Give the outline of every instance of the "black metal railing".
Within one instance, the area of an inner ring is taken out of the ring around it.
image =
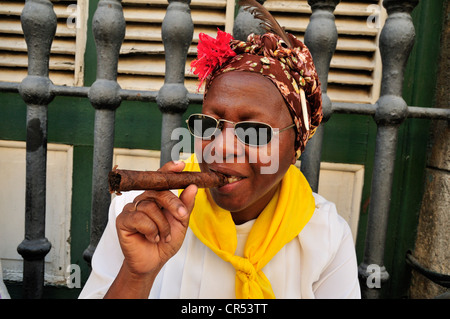
[[[0,82],[0,92],[19,92],[27,106],[25,238],[17,249],[24,259],[23,282],[25,298],[42,298],[44,282],[44,258],[52,246],[45,237],[46,167],[47,139],[47,107],[55,96],[75,96],[88,98],[95,110],[94,159],[93,163],[91,229],[90,246],[85,250],[84,257],[89,262],[106,224],[108,208],[111,199],[107,183],[107,176],[112,167],[115,113],[123,100],[156,102],[162,113],[161,164],[170,160],[171,148],[178,142],[170,139],[172,130],[181,126],[181,118],[190,103],[202,103],[202,95],[189,93],[184,86],[184,74],[187,52],[193,36],[193,24],[190,12],[190,0],[170,0],[162,27],[162,34],[166,55],[165,83],[158,92],[131,90],[123,90],[117,82],[117,68],[120,49],[126,29],[121,0],[100,0],[93,19],[93,29],[97,52],[97,78],[91,87],[71,87],[54,85],[48,77],[50,49],[56,29],[56,17],[50,0],[27,0],[21,16],[22,26],[28,49],[28,75],[20,84]],[[313,11],[305,36],[305,42],[311,50],[323,88],[324,123],[335,113],[362,114],[372,116],[377,126],[376,145],[367,231],[366,235],[364,259],[359,267],[359,273],[362,280],[369,276],[368,266],[372,264],[381,265],[381,279],[387,280],[389,276],[383,265],[387,224],[399,125],[407,118],[450,119],[450,110],[407,106],[402,97],[403,76],[409,54],[414,42],[414,28],[410,14],[419,0],[384,0],[383,4],[389,14],[380,36],[380,46],[383,68],[381,95],[376,104],[332,103],[327,94],[327,81],[331,58],[335,50],[338,37],[335,24],[334,11],[340,0],[307,0]],[[319,172],[323,134],[323,128],[319,128],[303,154],[301,168],[314,190],[318,190]],[[363,296],[367,298],[379,298],[379,289],[369,289],[362,284]]]

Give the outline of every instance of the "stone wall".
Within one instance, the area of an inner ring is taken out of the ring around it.
[[[427,163],[425,192],[420,213],[416,243],[413,254],[421,265],[440,274],[450,274],[450,164],[450,130],[448,121],[434,121],[432,125],[432,146]],[[444,5],[444,18],[441,39],[441,54],[439,62],[435,108],[449,108],[450,93],[450,5],[448,1]],[[445,293],[447,289],[433,282],[417,272],[413,270],[410,291],[410,298],[434,298]]]

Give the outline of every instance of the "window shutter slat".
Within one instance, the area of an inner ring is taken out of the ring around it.
[[[87,18],[84,14],[87,10],[88,0],[74,0],[70,1],[62,0],[58,1],[53,1],[53,7],[58,19],[56,33],[52,43],[50,58],[50,72],[49,76],[53,83],[57,85],[83,85],[84,61],[84,51],[86,32],[86,24],[81,22]],[[27,49],[20,21],[20,16],[24,6],[24,1],[18,0],[3,1],[0,1],[0,79],[7,81],[20,82],[26,77],[28,61],[27,56]],[[78,28],[75,19],[79,13]]]
[[[159,90],[164,83],[165,64],[164,53],[164,47],[161,36],[161,25],[167,11],[167,1],[122,0],[122,3],[127,24],[126,36],[120,52],[118,71],[118,81],[122,88],[131,89]],[[230,27],[227,23],[227,10],[234,9],[234,2],[231,7],[228,0],[192,0],[190,5],[192,18],[194,25],[194,31],[192,43],[188,50],[188,56],[186,64],[186,86],[191,93],[197,90],[198,80],[191,74],[189,64],[196,56],[196,46],[198,42],[200,31],[215,37],[218,27],[223,30]]]

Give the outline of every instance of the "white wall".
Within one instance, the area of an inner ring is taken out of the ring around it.
[[[4,279],[9,280],[21,280],[23,268],[22,258],[17,252],[17,247],[24,238],[25,202],[26,152],[25,142],[7,141],[0,141],[0,200],[0,257],[3,269]],[[46,236],[53,246],[45,259],[45,279],[52,283],[61,283],[65,281],[65,271],[70,262],[70,227],[72,184],[72,166],[73,150],[72,146],[53,144],[49,144],[47,158],[47,193],[46,200],[47,204],[46,219]]]

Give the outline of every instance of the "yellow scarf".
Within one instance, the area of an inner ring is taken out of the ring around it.
[[[235,225],[230,212],[221,208],[215,203],[207,189],[199,189],[195,201],[195,205],[190,218],[190,227],[196,237],[226,262],[230,262],[236,270],[235,285],[236,297],[242,299],[252,299],[275,298],[270,282],[262,271],[263,267],[277,254],[280,249],[297,236],[310,219],[315,209],[315,203],[310,186],[299,169],[292,165],[288,170],[282,180],[281,186],[268,204],[256,220],[249,234],[244,251],[244,257],[234,255],[237,245],[237,237]],[[195,154],[186,163],[185,171],[200,171],[198,163],[194,162]]]

